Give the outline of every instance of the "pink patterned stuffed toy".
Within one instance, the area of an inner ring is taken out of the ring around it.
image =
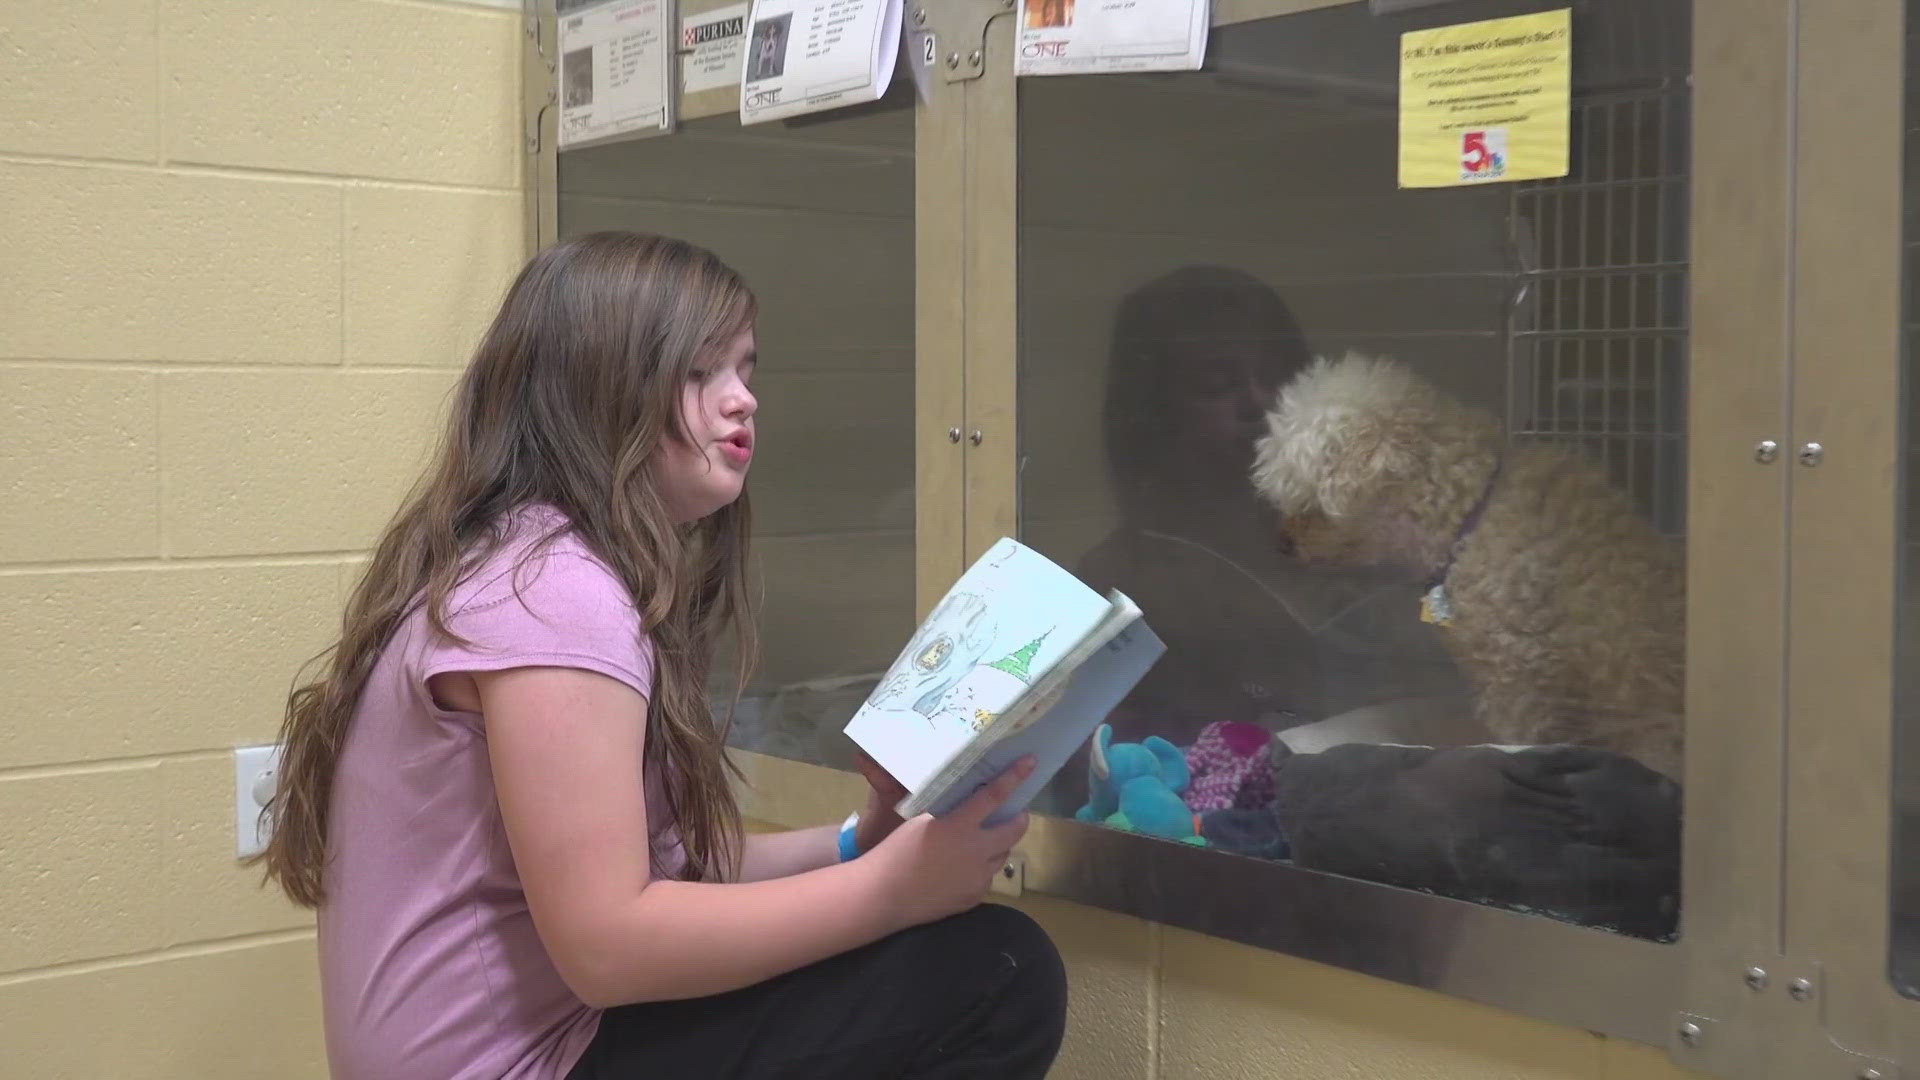
[[[1273,733],[1261,725],[1237,721],[1223,721],[1209,724],[1185,752],[1192,780],[1183,798],[1195,813],[1226,809],[1261,809],[1272,805],[1276,797],[1271,766],[1274,742]]]

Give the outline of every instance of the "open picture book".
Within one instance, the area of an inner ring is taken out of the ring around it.
[[[844,730],[847,735],[910,793],[897,807],[903,817],[947,813],[1022,757],[1035,757],[1035,771],[986,823],[993,826],[1020,814],[1164,653],[1165,646],[1143,620],[1141,609],[1117,590],[1104,598],[1041,554],[1011,539],[1002,539],[966,571],[924,621]]]

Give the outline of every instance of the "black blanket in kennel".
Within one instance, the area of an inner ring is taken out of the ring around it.
[[[1679,911],[1681,791],[1676,783],[1621,755],[1581,746],[1436,748],[1348,743],[1311,754],[1282,754],[1274,766],[1274,803],[1270,808],[1214,811],[1203,815],[1202,832],[1215,847],[1263,857],[1284,857],[1305,868],[1519,910],[1657,940],[1674,937]]]

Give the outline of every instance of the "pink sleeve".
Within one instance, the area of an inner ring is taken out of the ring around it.
[[[442,639],[431,646],[425,659],[423,677],[451,671],[494,671],[531,666],[573,667],[593,671],[621,681],[643,695],[651,695],[654,668],[651,642],[642,637],[639,616],[616,578],[595,558],[563,541],[516,568],[514,559],[485,569],[456,593],[447,625],[465,644]]]

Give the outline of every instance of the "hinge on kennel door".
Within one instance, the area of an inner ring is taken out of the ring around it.
[[[552,0],[542,3],[528,4],[522,23],[523,60],[522,97],[523,149],[527,155],[538,155],[542,148],[542,126],[546,111],[557,104],[557,59],[554,39],[557,35],[557,18]]]
[[[1727,1016],[1714,1017],[1683,1011],[1674,1018],[1669,1044],[1670,1058],[1685,1068],[1710,1075],[1748,1080],[1896,1080],[1903,1075],[1898,1061],[1843,1047],[1828,1034],[1823,974],[1820,963],[1778,958],[1772,963],[1752,966],[1728,976],[1743,981],[1747,989]]]
[[[910,36],[912,61],[940,72],[948,83],[978,79],[984,72],[985,40],[988,24],[995,18],[1013,13],[1018,0],[907,0],[905,32]]]

